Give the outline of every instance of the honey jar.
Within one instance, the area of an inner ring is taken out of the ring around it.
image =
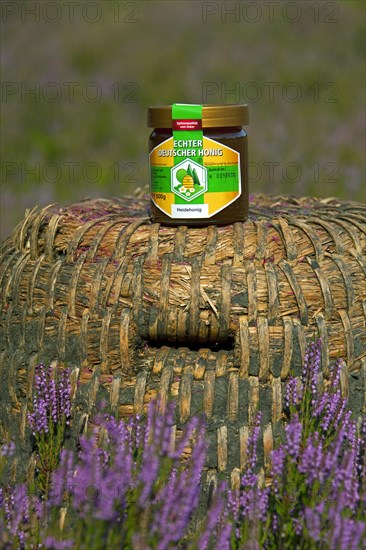
[[[242,126],[249,124],[248,105],[214,105],[174,104],[170,106],[148,107],[148,126],[153,129],[149,139],[149,155],[151,210],[152,221],[170,225],[204,226],[211,224],[228,224],[245,221],[248,214],[248,178],[247,135]]]

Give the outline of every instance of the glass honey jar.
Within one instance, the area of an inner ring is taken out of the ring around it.
[[[153,130],[149,138],[150,190],[152,221],[170,225],[204,226],[211,224],[227,224],[246,221],[248,213],[248,174],[247,135],[242,126],[249,124],[248,105],[208,105],[174,104],[170,106],[148,107],[148,124]]]

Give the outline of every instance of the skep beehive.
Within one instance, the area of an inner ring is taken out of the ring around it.
[[[177,431],[191,415],[204,411],[207,417],[210,446],[206,465],[208,480],[222,472],[237,482],[244,458],[248,426],[258,406],[263,411],[263,428],[260,458],[268,474],[270,451],[282,431],[285,383],[291,368],[299,377],[307,341],[320,336],[323,342],[322,376],[326,378],[330,358],[343,357],[342,388],[357,416],[365,412],[366,344],[366,258],[365,208],[362,204],[311,198],[253,196],[249,219],[245,224],[196,228],[159,226],[150,222],[146,198],[88,200],[63,209],[54,205],[30,211],[3,245],[0,276],[1,296],[1,420],[0,435],[19,439],[25,456],[29,450],[29,431],[26,427],[26,406],[31,397],[34,368],[40,361],[65,364],[72,368],[74,408],[73,427],[75,434],[83,428],[99,397],[110,400],[111,407],[123,417],[144,410],[149,401],[160,393],[163,405],[170,396],[177,399]],[[27,462],[19,460],[20,469]]]

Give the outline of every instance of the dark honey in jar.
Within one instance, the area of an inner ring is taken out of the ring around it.
[[[150,187],[152,221],[165,224],[176,225],[204,226],[210,224],[228,224],[246,220],[248,213],[248,180],[247,135],[243,128],[249,121],[247,105],[208,105],[174,104],[170,106],[158,106],[148,108],[148,126],[153,128],[149,141]]]

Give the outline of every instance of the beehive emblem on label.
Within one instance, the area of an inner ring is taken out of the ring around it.
[[[172,168],[171,173],[171,189],[174,194],[189,202],[198,197],[207,191],[207,169],[203,166],[192,160],[184,160]]]

